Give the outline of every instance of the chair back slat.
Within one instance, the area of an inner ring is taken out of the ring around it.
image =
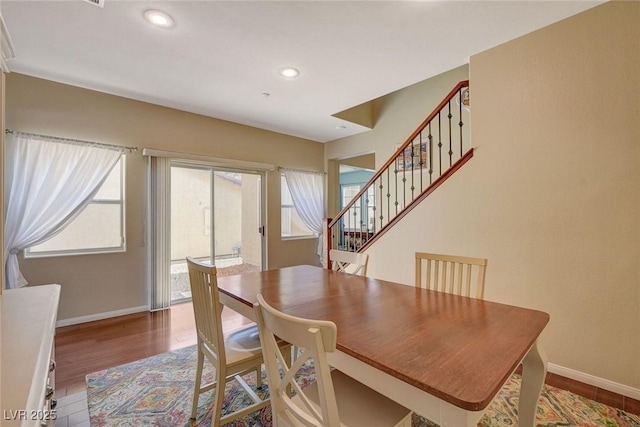
[[[428,253],[416,252],[415,257],[416,268],[415,283],[416,287],[424,287],[428,289],[481,299],[484,299],[484,286],[486,273],[487,259]]]
[[[187,261],[197,334],[198,339],[208,346],[220,364],[226,364],[226,360],[224,348],[224,337],[222,329],[222,306],[217,285],[217,272],[216,267],[202,264],[190,257],[187,257]]]
[[[333,249],[328,253],[332,264],[332,270],[344,272],[357,275],[366,276],[368,260],[369,255],[365,253],[352,252]]]

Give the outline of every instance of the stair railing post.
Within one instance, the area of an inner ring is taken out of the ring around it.
[[[332,221],[332,218],[326,218],[322,221],[324,221],[324,227],[326,231],[325,234],[324,245],[325,245],[323,249],[325,254],[325,261],[323,267],[330,269],[331,267],[331,261],[329,256],[332,245],[332,231],[329,225]]]

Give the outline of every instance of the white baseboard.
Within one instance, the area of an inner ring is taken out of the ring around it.
[[[638,400],[640,400],[640,389],[635,388],[598,377],[585,373],[553,364],[549,362],[548,367],[548,371],[555,374],[577,381],[594,386],[628,397]]]
[[[68,326],[83,323],[115,317],[147,311],[149,310],[149,306],[141,306],[137,307],[133,307],[126,309],[119,310],[108,312],[101,313],[73,318],[60,320],[56,322],[56,327]]]

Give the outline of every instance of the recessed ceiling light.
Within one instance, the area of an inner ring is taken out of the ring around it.
[[[270,93],[264,92],[260,94],[262,95],[261,96],[265,98],[268,98],[270,95]]]
[[[346,126],[344,125],[340,125],[336,126],[336,129],[341,130],[347,129],[346,128]]]
[[[170,28],[174,26],[174,21],[172,17],[166,13],[159,10],[151,9],[144,12],[144,16],[147,21],[153,25],[157,27],[164,28]]]
[[[298,76],[300,71],[295,68],[291,67],[285,67],[280,69],[279,68],[279,73],[284,77],[290,78],[294,78]]]

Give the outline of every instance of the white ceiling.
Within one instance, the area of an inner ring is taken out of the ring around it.
[[[361,132],[367,129],[331,116],[339,112],[467,63],[472,55],[597,5],[603,1],[211,1],[142,1],[106,0],[104,9],[80,0],[0,0],[0,8],[11,37],[16,57],[8,62],[11,71],[65,83],[309,139],[324,142]],[[153,27],[143,19],[143,12],[151,8],[162,9],[174,18],[176,26],[170,30]],[[298,78],[286,80],[277,74],[278,69],[285,66],[297,67],[301,73]]]

